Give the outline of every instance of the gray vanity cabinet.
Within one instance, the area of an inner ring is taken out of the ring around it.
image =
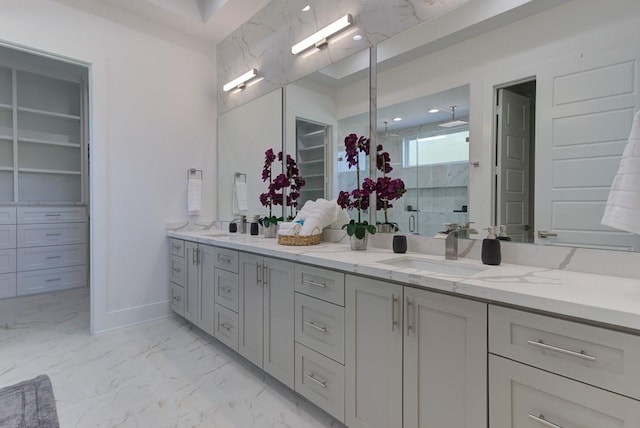
[[[241,355],[286,385],[293,389],[294,385],[294,263],[245,253],[239,253],[239,339],[238,350]]]
[[[214,266],[215,252],[214,247],[190,242],[185,242],[185,251],[186,255],[185,259],[186,269],[184,305],[184,317],[210,335],[214,336]]]

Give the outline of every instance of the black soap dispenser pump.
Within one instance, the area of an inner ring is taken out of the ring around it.
[[[488,234],[487,238],[483,240],[481,257],[484,264],[489,265],[500,265],[501,259],[500,241],[496,239],[495,230],[493,226],[487,228]]]

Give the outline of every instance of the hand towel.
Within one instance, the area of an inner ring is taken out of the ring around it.
[[[188,181],[188,215],[196,215],[200,214],[201,209],[202,187],[202,180],[195,178],[190,178]]]
[[[602,220],[602,224],[633,233],[640,234],[640,110],[635,116],[629,138],[621,159],[618,172],[614,180],[608,196],[608,200]]]
[[[239,215],[244,214],[248,210],[247,187],[246,182],[239,181],[234,183],[233,196],[232,194],[233,212],[234,215]]]

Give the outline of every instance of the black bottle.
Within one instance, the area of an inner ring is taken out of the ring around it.
[[[500,242],[496,237],[494,232],[494,228],[490,226],[488,229],[488,234],[487,238],[483,240],[481,257],[484,264],[491,265],[500,265],[501,261],[501,257]]]
[[[259,233],[259,224],[256,222],[252,222],[250,226],[250,234],[253,235],[258,235]]]
[[[406,253],[407,249],[407,237],[404,235],[395,235],[394,234],[392,244],[393,242],[393,252],[396,253]]]

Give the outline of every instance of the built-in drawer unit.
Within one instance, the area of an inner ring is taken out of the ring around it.
[[[7,250],[0,250],[0,274],[11,273],[16,271],[16,253],[14,249],[9,249]]]
[[[235,312],[238,312],[239,298],[239,294],[238,274],[233,273],[220,269],[215,269],[214,274],[214,278],[215,302]]]
[[[300,394],[339,420],[344,423],[345,419],[345,367],[330,359],[296,342],[295,347],[295,390]]]
[[[170,309],[182,316],[184,316],[184,296],[185,292],[183,287],[176,284],[171,284],[170,289],[171,294],[170,305]]]
[[[490,305],[489,312],[489,352],[609,390],[640,399],[640,336],[625,333],[503,307]]]
[[[185,259],[171,254],[170,261],[170,281],[181,286],[185,286]]]
[[[27,271],[52,268],[81,265],[85,264],[86,252],[86,245],[81,244],[77,245],[70,245],[50,247],[39,247],[21,248],[17,250],[17,271]]]
[[[17,273],[17,293],[21,295],[38,293],[80,287],[86,285],[86,270],[85,266],[77,266],[75,267],[70,267],[24,272]]]
[[[170,241],[170,254],[175,256],[182,257],[184,258],[185,252],[184,245],[184,241],[179,240],[177,239],[171,238]]]
[[[8,249],[16,247],[16,225],[0,225],[0,249]]]
[[[17,288],[16,275],[15,273],[8,273],[6,274],[0,274],[0,298],[3,298],[16,296],[17,292]]]
[[[329,270],[310,266],[296,264],[295,269],[295,291],[342,306],[344,306],[345,291],[345,277],[344,273]]]
[[[18,225],[17,238],[17,247],[29,247],[55,245],[62,245],[81,244],[86,243],[87,225],[83,223],[62,223],[58,224],[38,224]]]
[[[295,293],[295,340],[300,343],[344,365],[345,317],[344,308],[340,306],[298,293]]]
[[[86,212],[85,207],[17,207],[17,219],[19,224],[57,223],[82,223],[87,221]]]
[[[234,273],[238,273],[239,263],[238,251],[221,248],[215,248],[214,266],[217,268],[223,269]]]
[[[640,422],[640,402],[635,400],[556,375],[494,355],[489,355],[490,384],[489,389],[489,411],[491,428],[511,428],[515,427],[548,428],[605,428],[638,427]]]
[[[14,207],[0,207],[0,225],[4,225],[6,224],[11,225],[16,224],[16,208]]]
[[[239,321],[238,314],[218,304],[215,304],[215,312],[214,314],[215,320],[214,324],[215,328],[214,337],[221,342],[238,353],[238,346],[239,334],[238,325]]]

